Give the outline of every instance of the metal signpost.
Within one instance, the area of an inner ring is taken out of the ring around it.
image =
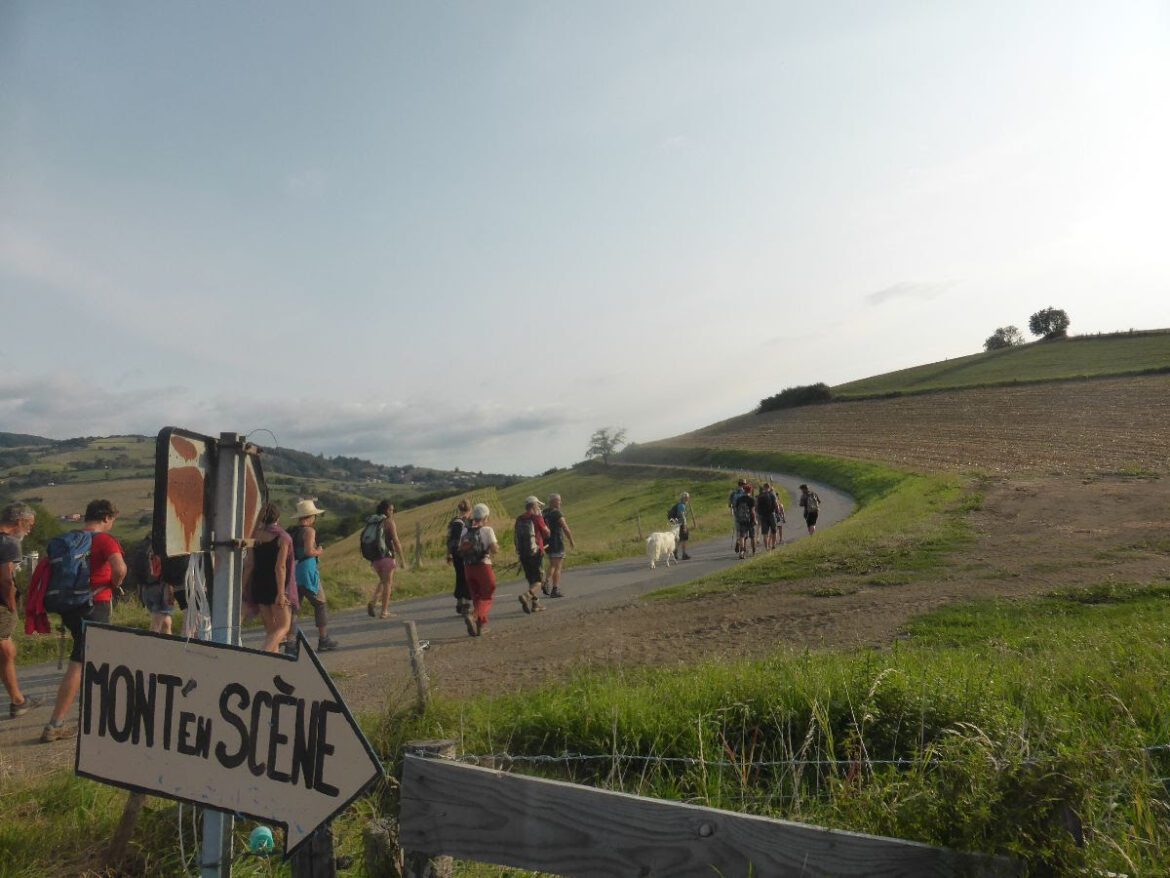
[[[94,625],[87,629],[81,708],[83,720],[78,740],[77,773],[126,788],[204,805],[201,878],[226,878],[231,875],[234,814],[285,824],[286,857],[383,772],[381,764],[301,633],[296,657],[261,653],[240,648],[243,553],[267,496],[258,450],[237,433],[222,433],[219,439],[168,426],[157,437],[153,542],[158,552],[170,558],[211,553],[213,576],[210,592],[211,641],[188,641],[138,630]]]

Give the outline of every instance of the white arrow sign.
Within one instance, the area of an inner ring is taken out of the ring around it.
[[[285,852],[287,856],[319,826],[345,807],[383,772],[382,766],[301,632],[295,658],[220,644],[167,637],[140,630],[95,624],[87,625],[76,774],[119,786],[281,824],[286,827]]]

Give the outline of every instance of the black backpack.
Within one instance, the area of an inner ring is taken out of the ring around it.
[[[465,522],[463,518],[457,516],[450,521],[448,526],[447,541],[447,554],[454,558],[458,556],[459,552],[459,542]]]
[[[129,568],[130,572],[133,576],[133,582],[127,584],[141,586],[157,584],[161,577],[161,560],[154,550],[152,535],[147,534],[135,549]]]
[[[460,543],[459,550],[465,564],[477,564],[482,563],[488,554],[488,550],[482,539],[482,526],[469,526],[463,534]]]
[[[534,557],[539,553],[539,549],[536,537],[536,530],[534,518],[526,514],[518,517],[515,522],[514,535],[515,545],[520,559],[529,559]]]

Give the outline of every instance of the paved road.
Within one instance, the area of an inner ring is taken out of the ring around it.
[[[684,583],[740,563],[732,551],[732,527],[729,513],[724,513],[725,536],[689,543],[690,560],[667,568],[660,562],[656,569],[650,569],[645,556],[567,570],[563,581],[564,599],[543,599],[550,610],[562,605],[575,611],[618,606],[659,588]],[[332,613],[329,632],[343,644],[340,651],[321,655],[326,668],[334,655],[366,649],[405,645],[406,636],[400,620],[414,620],[421,640],[447,640],[467,636],[462,619],[454,614],[454,597],[444,594],[391,603],[394,620],[369,619],[364,607]],[[785,488],[792,499],[784,532],[784,546],[808,537],[795,500],[799,495],[798,484],[806,481],[821,497],[820,528],[837,523],[852,513],[856,505],[852,497],[830,486],[795,476],[771,475],[766,478]],[[522,622],[523,614],[517,599],[524,585],[520,578],[499,581],[491,623],[494,630]],[[21,683],[26,692],[52,702],[61,673],[54,663],[19,668]],[[22,738],[37,732],[46,720],[50,709],[46,706],[29,712],[25,717],[0,724],[0,743],[11,732],[23,731]],[[262,638],[259,629],[249,629],[243,636],[244,645],[258,648]],[[709,514],[702,522],[704,532],[711,532],[720,513],[713,520]],[[316,640],[310,614],[305,631],[313,644]]]

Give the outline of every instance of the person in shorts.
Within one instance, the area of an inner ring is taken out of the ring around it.
[[[810,535],[814,534],[819,516],[819,509],[820,499],[816,492],[809,489],[808,484],[800,484],[801,496],[798,504],[802,507],[807,530]]]
[[[470,521],[460,538],[460,551],[463,556],[467,583],[472,599],[473,609],[464,619],[468,634],[475,637],[481,636],[487,629],[496,586],[492,557],[499,552],[499,546],[493,529],[487,524],[490,514],[489,506],[480,502],[473,507]]]
[[[110,533],[119,514],[117,507],[108,500],[94,500],[86,507],[83,530],[93,533],[89,561],[91,589],[94,595],[91,606],[60,613],[61,622],[73,638],[73,644],[69,664],[59,686],[52,715],[41,736],[41,742],[46,743],[74,737],[77,727],[66,725],[64,721],[78,694],[81,685],[85,626],[91,622],[109,623],[114,592],[125,578],[127,570],[122,547]]]
[[[525,512],[516,519],[514,530],[515,536],[515,544],[520,564],[528,584],[528,589],[519,595],[519,601],[525,614],[531,614],[545,609],[540,605],[538,591],[543,582],[542,568],[545,545],[550,536],[550,532],[541,513],[543,504],[536,496],[528,496],[525,501]]]
[[[389,500],[382,500],[376,508],[376,515],[382,517],[382,525],[385,535],[385,543],[388,554],[384,557],[371,561],[371,567],[378,578],[371,598],[367,605],[368,615],[384,620],[391,619],[391,614],[388,608],[392,592],[394,571],[400,567],[398,559],[404,559],[405,557],[396,529],[394,518],[395,507]],[[380,604],[380,612],[375,611]]]
[[[746,557],[747,545],[750,540],[752,556],[756,553],[756,498],[752,493],[752,485],[744,483],[742,492],[736,498],[734,508],[736,524],[736,549],[737,557],[742,560]]]
[[[16,670],[16,646],[12,636],[18,623],[17,594],[14,575],[16,566],[22,559],[21,542],[32,530],[36,517],[32,507],[24,503],[12,503],[0,511],[0,676],[10,698],[9,714],[12,719],[21,716],[40,703],[38,699],[25,696],[19,685]]]
[[[764,483],[757,498],[757,515],[761,536],[765,550],[770,550],[776,548],[781,532],[784,515],[783,506],[780,501],[779,497],[770,483]]]
[[[562,499],[559,494],[552,494],[549,498],[548,507],[542,513],[550,534],[547,546],[547,556],[550,561],[546,579],[542,584],[542,590],[545,595],[556,598],[563,597],[560,587],[563,565],[566,553],[566,539],[570,547],[575,548],[573,537],[561,509]]]

